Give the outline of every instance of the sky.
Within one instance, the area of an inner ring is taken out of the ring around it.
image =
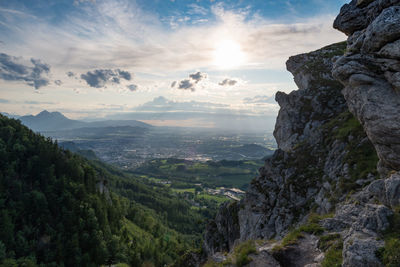
[[[240,0],[235,1],[201,0],[41,0],[0,0],[0,111],[12,114],[36,114],[42,110],[59,111],[71,118],[98,118],[114,116],[118,114],[149,113],[217,113],[246,114],[250,116],[276,116],[279,108],[273,98],[277,91],[289,92],[296,89],[292,76],[285,68],[285,63],[289,56],[312,51],[335,42],[343,41],[346,37],[331,27],[340,7],[348,1],[338,0]]]

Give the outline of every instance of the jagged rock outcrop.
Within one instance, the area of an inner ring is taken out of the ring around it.
[[[345,44],[339,43],[310,53],[292,57],[287,62],[288,70],[292,72],[299,89],[288,94],[277,92],[276,99],[281,107],[274,132],[279,148],[260,170],[260,177],[253,180],[244,199],[241,204],[243,208],[239,211],[240,240],[267,238],[281,238],[293,224],[301,221],[312,208],[321,213],[327,213],[334,207],[335,203],[344,199],[346,193],[351,190],[361,189],[363,185],[375,179],[374,171],[376,163],[373,159],[375,155],[372,146],[356,120],[348,114],[345,102],[341,92],[343,87],[331,76],[333,56],[344,54]],[[365,154],[366,158],[372,158],[372,166],[368,166],[364,174],[359,175],[355,169],[354,154],[358,153]],[[348,135],[342,132],[347,128],[352,128]]]
[[[360,190],[364,184],[376,179],[375,173],[376,156],[372,146],[359,124],[348,111],[341,91],[344,87],[332,77],[333,57],[344,54],[346,43],[338,43],[313,52],[292,57],[287,61],[287,67],[293,74],[299,89],[288,94],[277,92],[276,99],[281,107],[274,132],[279,148],[260,170],[260,176],[252,181],[244,199],[238,204],[240,208],[235,219],[230,221],[237,221],[239,225],[230,228],[238,232],[227,234],[226,224],[221,218],[224,213],[232,213],[222,207],[215,221],[209,224],[205,237],[205,249],[209,254],[223,250],[229,250],[235,242],[232,236],[237,236],[238,240],[281,238],[295,224],[302,221],[311,209],[324,213],[330,212],[336,203],[342,201],[350,190]],[[368,161],[357,165],[354,160],[362,153]],[[363,174],[357,173],[362,168]]]
[[[332,77],[332,56],[337,55],[343,55],[346,43],[338,43],[310,53],[290,57],[286,64],[288,70],[293,74],[295,82],[299,89],[288,94],[281,92],[276,93],[276,101],[280,104],[280,109],[275,126],[274,135],[279,148],[286,152],[291,151],[299,142],[306,141],[313,145],[319,142],[321,138],[321,131],[320,126],[330,119],[336,116],[345,110],[345,102],[341,93],[342,85]]]
[[[239,221],[238,223],[239,202],[227,203],[222,204],[218,213],[215,219],[207,225],[206,230],[204,237],[204,247],[205,251],[209,254],[213,254],[219,251],[228,251],[232,249],[235,241],[239,238]]]
[[[279,148],[260,170],[260,176],[253,180],[244,199],[237,204],[239,210],[235,219],[218,219],[206,234],[205,247],[208,253],[231,249],[235,242],[232,236],[238,236],[237,243],[250,239],[280,239],[292,228],[304,222],[311,211],[322,214],[334,211],[334,216],[320,220],[325,235],[340,236],[340,248],[343,256],[343,266],[382,266],[382,260],[376,252],[386,244],[381,234],[390,228],[394,209],[400,205],[400,0],[354,0],[342,8],[333,26],[348,35],[347,44],[336,44],[313,52],[292,57],[287,61],[287,68],[292,74],[299,89],[289,94],[277,92],[276,99],[281,108],[278,116],[274,133]],[[228,234],[224,221],[238,222],[233,235]],[[283,249],[278,260],[281,264],[286,260]],[[218,216],[229,213],[223,206]],[[220,246],[218,242],[229,245]],[[214,242],[210,247],[209,240]]]
[[[375,148],[379,159],[378,170],[383,178],[390,176],[389,178],[375,181],[364,190],[353,197],[356,203],[338,207],[334,220],[342,222],[350,221],[349,229],[344,232],[343,266],[379,266],[383,264],[376,256],[376,251],[385,244],[378,234],[389,227],[388,217],[393,214],[392,209],[399,204],[400,176],[398,172],[400,168],[400,60],[400,0],[353,1],[342,7],[341,11],[334,23],[334,27],[348,35],[347,48],[345,55],[337,59],[334,65],[333,75],[345,85],[343,93],[350,111],[357,117]],[[351,217],[350,213],[357,214]],[[372,203],[383,203],[378,205]]]
[[[400,171],[400,118],[399,114],[400,108],[400,0],[359,1],[353,0],[350,4],[344,5],[333,26],[349,35],[346,54],[337,60],[333,69],[335,77],[345,85],[343,93],[350,110],[362,124],[369,138],[374,145],[380,160],[379,169],[381,174],[386,175],[392,170]]]

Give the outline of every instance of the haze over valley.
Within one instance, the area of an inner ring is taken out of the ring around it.
[[[0,267],[327,267],[399,267],[400,261],[400,0],[34,0],[0,1]]]

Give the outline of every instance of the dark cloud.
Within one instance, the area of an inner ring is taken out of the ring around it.
[[[2,53],[0,53],[0,79],[8,81],[22,81],[36,89],[38,89],[49,84],[48,74],[50,73],[50,66],[37,59],[30,59],[32,66],[27,66],[19,62],[19,58]]]
[[[184,79],[178,82],[179,81],[176,81],[172,82],[171,87],[183,90],[188,90],[195,91],[196,84],[197,84],[208,77],[207,73],[197,72],[196,73],[190,74],[188,79]]]
[[[115,70],[118,72],[120,77],[124,79],[129,81],[130,79],[131,81],[132,77],[131,73],[127,72],[129,71],[124,71],[119,69]]]
[[[71,71],[69,71],[65,74],[69,77],[74,77],[75,75],[76,74]]]
[[[129,90],[133,92],[137,90],[138,88],[138,86],[134,84],[130,84],[132,85],[127,85],[127,87]]]
[[[228,79],[225,79],[218,84],[221,86],[233,86],[239,81],[231,79],[230,79],[226,78]]]
[[[275,97],[275,95],[269,96],[261,95],[256,96],[251,98],[249,98],[251,97],[243,99],[243,102],[246,104],[276,104]]]
[[[202,80],[207,78],[207,74],[206,73],[196,72],[198,73],[190,74],[189,77],[190,78],[196,82],[194,83],[197,83],[201,81]]]
[[[195,91],[195,86],[196,82],[192,82],[192,80],[190,79],[186,79],[181,81],[180,80],[178,87],[178,89],[187,90]]]
[[[89,86],[97,88],[101,88],[106,86],[106,83],[110,82],[115,84],[119,84],[121,79],[124,79],[128,81],[132,80],[132,76],[129,72],[118,69],[113,70],[109,69],[98,69],[96,70],[87,72],[86,74],[81,74],[81,79],[85,80]]]
[[[90,71],[85,74],[83,74],[82,73],[81,78],[86,81],[88,85],[92,87],[99,88],[104,87],[107,81],[109,81],[112,77],[113,79],[112,74],[114,74],[115,73],[111,70],[107,70],[99,69],[100,70],[95,70],[92,72],[90,72]]]
[[[55,80],[54,83],[59,86],[62,85],[62,81],[60,80]]]
[[[42,77],[43,74],[47,75],[50,71],[50,66],[47,64],[43,63],[39,60],[33,59],[32,57],[31,61],[34,66],[34,67],[32,70],[32,76],[33,80],[32,81],[35,88],[35,89],[39,89],[40,87],[45,86],[49,84],[49,80],[46,78]]]

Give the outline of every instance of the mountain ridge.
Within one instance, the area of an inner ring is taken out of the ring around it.
[[[19,117],[18,118],[23,124],[32,129],[40,132],[45,131],[49,131],[68,130],[88,127],[93,128],[106,127],[129,126],[135,126],[139,127],[148,128],[152,125],[139,121],[135,120],[109,120],[90,122],[86,122],[77,120],[73,120],[68,118],[58,111],[51,112],[44,110],[36,115],[27,115]]]

